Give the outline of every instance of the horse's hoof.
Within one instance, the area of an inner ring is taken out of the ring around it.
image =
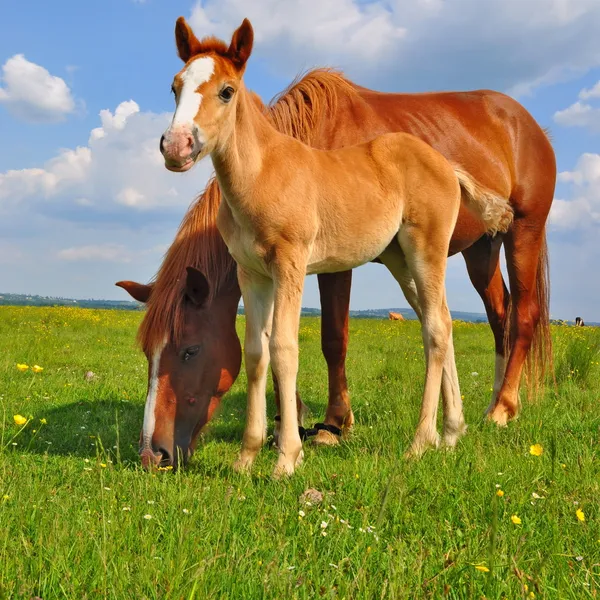
[[[514,412],[511,410],[500,404],[497,404],[491,411],[487,413],[487,419],[493,422],[500,427],[506,427],[509,421],[515,418]]]
[[[460,438],[466,433],[467,429],[467,425],[463,422],[456,428],[451,431],[445,431],[443,435],[442,443],[442,447],[451,450],[455,448]]]
[[[243,474],[247,474],[251,471],[252,465],[254,461],[254,457],[241,455],[234,463],[233,468],[235,472]]]
[[[328,431],[324,430],[319,430],[315,436],[311,440],[312,444],[323,446],[335,446],[340,444],[340,440],[338,436]]]
[[[432,435],[417,435],[408,451],[404,454],[404,458],[411,460],[421,458],[426,451],[430,449],[437,449],[440,445],[440,435],[435,431]]]

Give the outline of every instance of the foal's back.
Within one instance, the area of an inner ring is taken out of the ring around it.
[[[454,219],[460,203],[460,187],[453,168],[441,154],[416,137],[403,133],[388,133],[362,144],[330,151],[308,149],[315,159],[316,165],[310,160],[306,160],[307,175],[313,182],[314,208],[317,214],[315,240],[309,263],[309,273],[358,266],[379,256],[396,236],[403,224],[423,227],[450,226],[447,221]]]

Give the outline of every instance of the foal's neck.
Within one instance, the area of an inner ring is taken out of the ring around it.
[[[266,151],[277,137],[282,136],[272,126],[243,84],[239,88],[239,93],[234,120],[230,135],[212,152],[211,156],[220,188],[224,193],[225,198],[230,201],[243,198],[262,171]]]

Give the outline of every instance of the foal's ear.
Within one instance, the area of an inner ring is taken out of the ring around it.
[[[252,51],[253,43],[253,29],[250,22],[246,17],[238,29],[234,32],[228,52],[228,56],[238,69],[242,69],[245,65]]]
[[[202,307],[206,302],[210,293],[210,286],[204,274],[200,271],[192,267],[188,266],[186,269],[187,271],[186,286],[185,290],[186,296],[192,303],[198,307]]]
[[[186,21],[184,17],[179,17],[176,22],[175,32],[175,36],[178,54],[184,63],[187,63],[191,57],[198,53],[201,44]]]
[[[115,283],[115,285],[122,288],[134,299],[138,301],[143,303],[147,303],[151,295],[153,287],[152,284],[148,285],[143,284],[131,281],[126,280],[124,281],[120,281]]]

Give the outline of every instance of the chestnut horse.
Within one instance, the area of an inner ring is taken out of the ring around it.
[[[462,198],[491,235],[508,230],[514,216],[508,200],[480,187],[462,168],[452,165],[425,141],[406,133],[387,133],[365,143],[327,151],[315,149],[275,129],[244,85],[243,76],[253,46],[254,32],[247,18],[234,33],[229,46],[213,37],[191,45],[193,34],[183,18],[176,25],[177,48],[185,66],[173,79],[176,107],[172,122],[159,143],[168,170],[185,173],[206,156],[211,158],[223,196],[216,224],[238,266],[237,273],[246,311],[245,362],[248,382],[246,426],[236,469],[249,470],[266,439],[266,384],[269,359],[280,390],[281,428],[274,476],[291,475],[302,459],[302,442],[299,434],[296,389],[299,356],[298,335],[305,275],[349,270],[377,258],[391,271],[421,318],[426,368],[421,414],[409,454],[419,456],[428,446],[439,446],[436,419],[443,372],[445,376],[444,444],[453,447],[465,428],[451,336],[452,328],[444,287],[447,257]],[[152,452],[150,438],[143,439],[148,453]]]
[[[463,253],[471,281],[483,300],[495,341],[496,367],[494,390],[488,414],[501,425],[518,413],[518,387],[528,350],[532,346],[528,383],[541,382],[550,354],[546,240],[545,223],[553,197],[556,171],[554,153],[544,132],[521,105],[503,94],[488,91],[422,94],[385,94],[358,87],[333,70],[321,69],[310,72],[283,92],[264,112],[276,128],[317,148],[337,148],[367,140],[386,131],[407,131],[425,140],[451,160],[462,165],[479,182],[496,191],[508,189],[516,218],[508,233],[491,239],[468,210],[461,208],[448,254]],[[178,448],[186,457],[195,446],[199,432],[237,376],[242,355],[235,330],[235,315],[240,296],[234,264],[214,224],[221,196],[214,179],[187,214],[153,284],[119,282],[134,298],[149,304],[138,336],[149,361],[149,393],[145,409],[144,430],[152,432],[153,450],[162,452],[165,464],[173,464]],[[328,366],[329,396],[325,419],[315,440],[324,443],[337,443],[337,435],[354,423],[345,373],[351,272],[318,275],[322,312],[322,348]],[[506,289],[499,266],[499,251],[504,240],[511,293]]]

